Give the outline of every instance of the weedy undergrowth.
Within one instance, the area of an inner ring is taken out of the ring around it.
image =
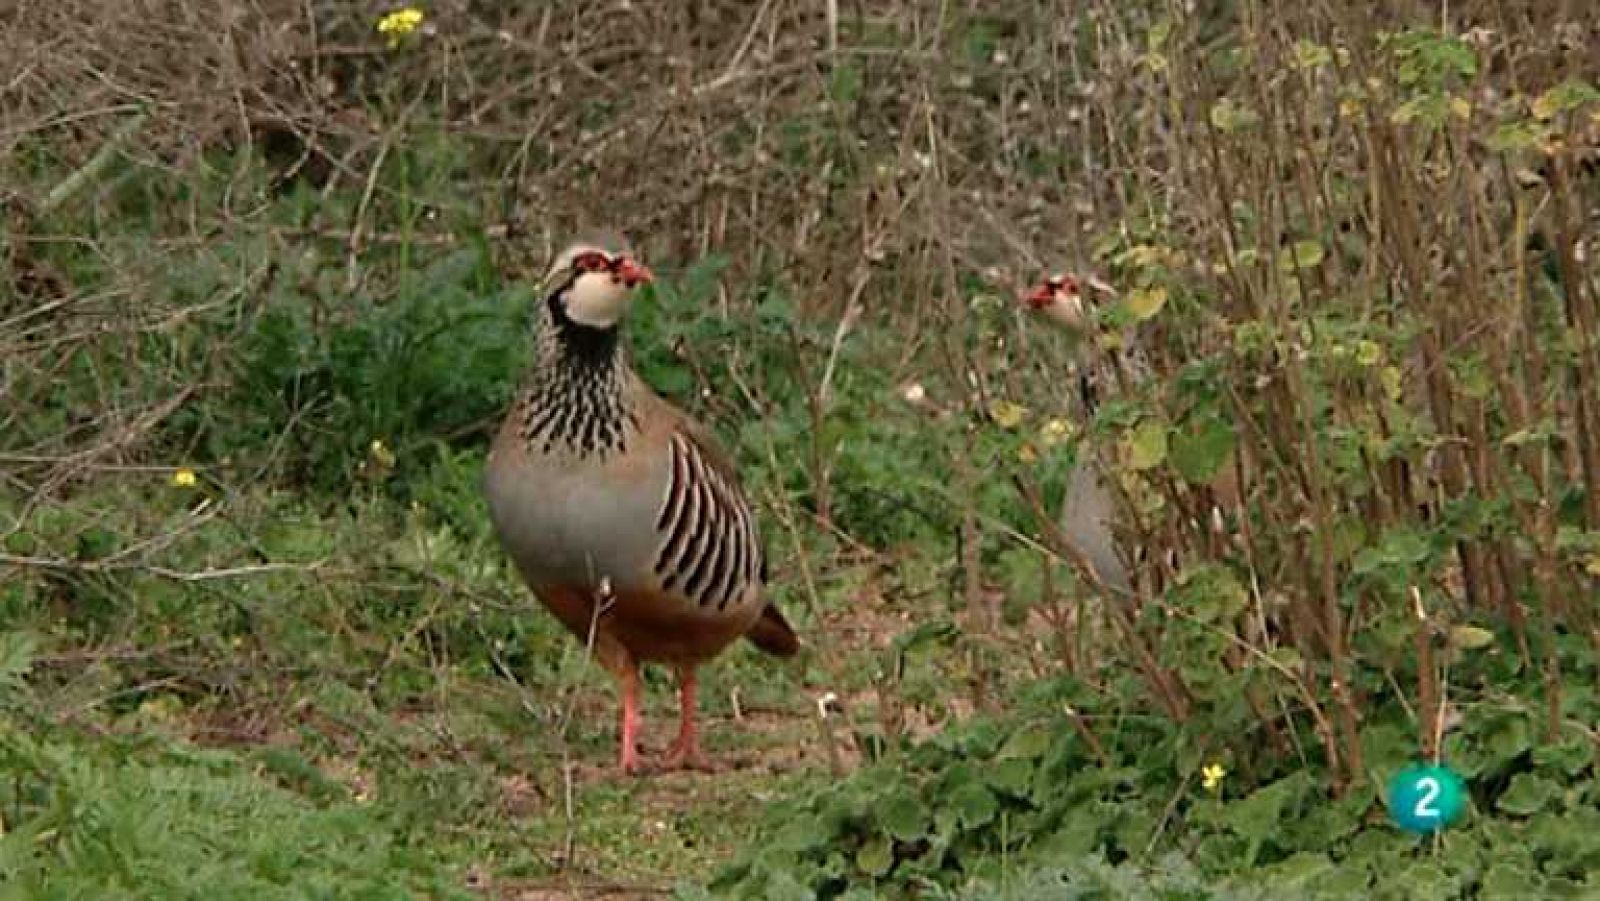
[[[261,855],[289,854],[287,832],[351,842],[349,885],[392,886],[390,846],[438,842],[434,859],[512,877],[722,856],[720,849],[635,849],[643,834],[585,823],[569,769],[605,747],[603,717],[571,717],[583,662],[511,580],[486,531],[477,485],[485,442],[525,360],[530,284],[565,234],[607,211],[665,276],[629,326],[640,373],[724,435],[762,508],[778,591],[817,651],[798,673],[773,673],[736,656],[706,694],[714,712],[775,716],[792,768],[869,762],[860,777],[789,799],[716,887],[737,893],[1213,892],[1269,887],[1491,897],[1519,883],[1575,894],[1590,890],[1600,514],[1596,409],[1592,24],[1518,4],[1462,2],[1445,15],[1347,2],[1289,9],[1252,3],[881,3],[829,10],[773,3],[437,10],[393,44],[356,8],[176,3],[166,16],[85,0],[30,8],[0,74],[6,230],[0,237],[0,631],[23,784],[0,813],[11,836],[68,828],[17,859],[18,874],[68,866],[84,886],[194,872],[180,848],[154,850],[165,875],[126,871],[139,840],[99,832],[100,812],[46,827],[54,787],[114,781],[109,822],[168,801],[165,786],[203,768],[204,802],[162,809],[235,838],[231,791],[276,812]],[[1056,528],[1067,473],[1093,458],[1113,472],[1136,596],[1107,596],[1082,583]],[[1438,754],[1468,777],[1475,817],[1436,849],[1389,834],[1375,796],[1389,771]],[[1036,276],[1063,267],[1102,279],[1094,333],[1076,347],[1012,302]],[[1095,413],[1079,415],[1080,366],[1115,357]],[[814,740],[813,695],[843,699],[838,732]],[[252,769],[193,748],[231,747]]]

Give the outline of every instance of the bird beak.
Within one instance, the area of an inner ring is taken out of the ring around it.
[[[1031,308],[1035,310],[1041,310],[1051,305],[1054,301],[1055,289],[1047,283],[1039,285],[1023,297],[1023,301]]]
[[[653,273],[646,267],[636,262],[630,257],[621,257],[616,262],[614,271],[621,279],[627,287],[633,287],[639,284],[653,282],[654,278]]]

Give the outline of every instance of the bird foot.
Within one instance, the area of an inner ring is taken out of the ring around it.
[[[674,742],[668,749],[662,764],[663,771],[695,771],[709,773],[717,771],[717,767],[699,748],[697,743]]]

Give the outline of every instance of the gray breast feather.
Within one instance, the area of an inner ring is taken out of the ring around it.
[[[656,542],[650,519],[664,479],[661,472],[642,471],[633,479],[608,478],[599,473],[554,466],[541,460],[523,461],[522,466],[498,465],[492,459],[487,474],[491,520],[522,573],[532,584],[567,583],[595,587],[603,577],[620,589],[640,584],[639,576],[647,573]]]

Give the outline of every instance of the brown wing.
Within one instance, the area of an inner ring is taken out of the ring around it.
[[[737,471],[714,437],[694,421],[663,402],[676,419],[670,441],[672,465],[669,487],[656,528],[668,537],[657,556],[656,570],[665,585],[669,578],[698,604],[716,603],[719,609],[742,594],[748,584],[764,585],[767,573],[764,552],[753,514],[744,495]],[[782,658],[798,652],[799,638],[776,606],[768,601],[746,636],[760,650]],[[720,566],[728,575],[727,594],[718,594],[720,587],[711,587],[703,598],[687,590],[697,566],[689,564],[690,557],[714,558],[717,554],[703,549],[719,543],[710,535],[695,536],[698,530],[721,530],[723,550]],[[710,526],[710,522],[728,522],[732,527]]]
[[[732,470],[711,446],[696,434],[698,430],[685,420],[672,429],[667,442],[670,455],[668,485],[654,526],[661,539],[654,562],[654,571],[666,591],[680,595],[697,605],[722,610],[760,584],[763,564],[762,550],[752,513]]]

